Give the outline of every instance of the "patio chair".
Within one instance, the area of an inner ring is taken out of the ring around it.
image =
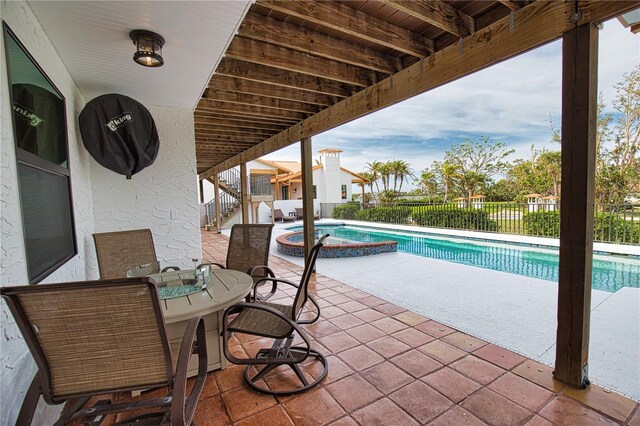
[[[328,364],[324,355],[312,349],[310,341],[300,325],[314,323],[320,316],[320,307],[312,296],[308,294],[308,286],[318,253],[328,235],[324,235],[309,253],[301,280],[299,284],[280,278],[271,280],[287,284],[297,289],[292,305],[269,303],[262,301],[237,303],[228,308],[223,315],[223,349],[226,359],[235,364],[247,365],[244,374],[245,381],[251,388],[264,393],[283,396],[297,394],[308,390],[319,384],[328,373]],[[254,358],[238,358],[229,351],[229,340],[234,333],[271,338],[275,340],[271,347],[259,349]],[[300,381],[300,385],[292,389],[274,389],[258,384],[270,372],[283,364],[290,367]],[[323,367],[322,372],[309,383],[298,365],[310,357],[319,361]],[[301,315],[308,299],[315,306],[316,314],[310,319],[302,319]],[[295,332],[302,339],[304,346],[293,346]],[[255,364],[264,366],[252,377],[252,371]]]
[[[152,274],[159,272],[159,267],[154,246],[152,232],[148,229],[140,229],[136,230],[122,231],[93,234],[97,256],[100,275],[100,279],[125,278],[128,270],[141,265],[150,264],[150,269],[145,273]]]
[[[285,216],[282,211],[281,209],[274,209],[273,212],[273,217],[274,221],[278,221],[279,220],[282,222],[292,222],[296,220],[296,216]]]
[[[296,212],[296,215],[297,219],[302,219],[303,217],[303,208],[295,208]],[[314,220],[316,220],[320,219],[320,216],[315,214],[314,215]]]
[[[14,318],[36,363],[38,370],[26,395],[16,425],[30,425],[40,394],[47,404],[67,404],[55,426],[75,421],[96,425],[108,414],[122,413],[134,416],[142,424],[191,425],[197,402],[206,379],[207,361],[204,321],[199,317],[190,319],[178,353],[172,354],[166,332],[156,286],[146,278],[137,278],[20,286],[0,288],[0,295],[5,299]],[[84,407],[91,397],[118,392],[153,389],[166,386],[166,396],[134,401],[115,403],[108,399],[102,399],[90,407]],[[192,354],[198,355],[198,375],[187,398],[187,370]]]
[[[224,269],[229,269],[244,272],[251,276],[254,281],[254,285],[263,279],[269,277],[275,277],[274,273],[268,266],[269,251],[270,247],[273,224],[235,224],[232,228],[227,251],[226,266],[219,263],[212,262],[212,266],[214,265]],[[273,283],[272,289],[269,294],[260,296],[264,300],[268,299],[276,290],[277,283]]]

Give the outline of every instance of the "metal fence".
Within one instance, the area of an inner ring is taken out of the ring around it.
[[[412,203],[371,203],[367,204],[351,203],[344,204],[322,203],[322,218],[349,219],[385,223],[421,226],[425,227],[455,229],[497,233],[559,238],[560,228],[560,204],[502,203],[461,203],[440,204]],[[640,205],[595,205],[594,224],[594,241],[640,245]]]

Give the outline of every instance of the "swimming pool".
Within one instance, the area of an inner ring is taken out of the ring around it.
[[[398,251],[462,264],[532,277],[550,281],[558,282],[559,257],[558,249],[521,245],[486,242],[455,238],[446,238],[429,234],[407,233],[383,230],[379,228],[345,225],[317,225],[316,229],[322,234],[327,233],[337,238],[366,243],[392,240],[398,242]],[[613,293],[623,287],[640,287],[640,260],[620,256],[594,255],[592,277],[592,288]],[[300,230],[302,227],[296,227],[289,230]]]

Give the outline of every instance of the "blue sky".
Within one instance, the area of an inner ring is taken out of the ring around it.
[[[561,42],[557,41],[449,84],[313,137],[314,158],[318,158],[317,151],[323,148],[342,148],[342,165],[356,172],[364,169],[367,162],[400,159],[408,161],[417,173],[430,165],[432,161],[442,159],[444,153],[451,145],[463,142],[466,137],[477,140],[484,135],[503,142],[516,151],[512,159],[529,157],[531,145],[559,150],[559,146],[551,142],[550,117],[557,129],[560,125],[561,91]],[[603,93],[609,111],[615,91],[612,86],[640,62],[640,34],[634,35],[615,19],[605,23],[599,38],[599,69],[598,90]],[[299,143],[267,155],[268,159],[300,161]]]

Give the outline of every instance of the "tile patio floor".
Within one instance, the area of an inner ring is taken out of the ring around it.
[[[339,282],[317,274],[309,286],[322,308],[322,319],[306,328],[315,348],[326,354],[330,366],[328,375],[320,385],[307,393],[290,397],[277,397],[256,393],[243,384],[243,367],[232,365],[225,370],[210,373],[198,405],[195,421],[198,426],[219,425],[412,425],[421,424],[444,425],[588,425],[617,424],[640,425],[640,404],[596,386],[584,391],[566,387],[553,379],[551,368],[423,317]],[[202,232],[203,258],[224,263],[228,238],[211,232]],[[270,265],[277,275],[297,281],[303,268],[276,257],[270,257]],[[255,351],[264,342],[242,339],[235,341],[233,351],[240,354]],[[287,372],[267,381],[275,386],[291,377]],[[303,368],[307,374],[317,373],[317,365],[309,364]]]

